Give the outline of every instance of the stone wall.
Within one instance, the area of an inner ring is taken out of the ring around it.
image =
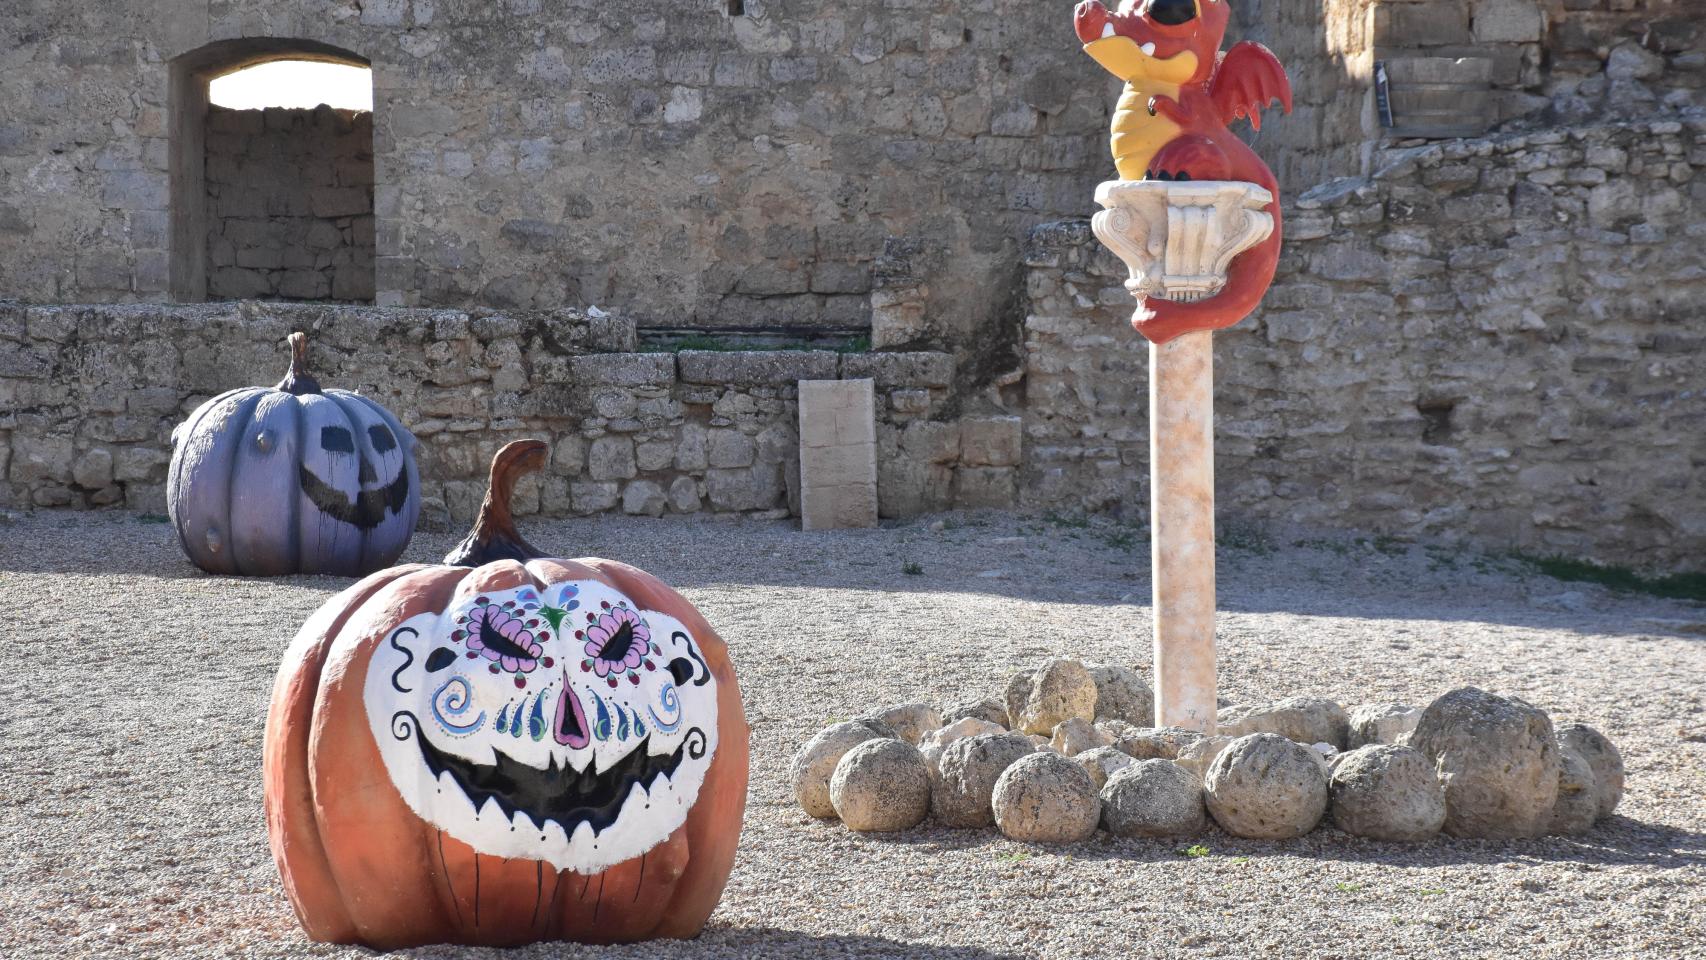
[[[1706,545],[1706,333],[1706,113],[1688,118],[1454,141],[1386,154],[1374,177],[1328,182],[1290,203],[1280,272],[1261,312],[1217,336],[1217,489],[1222,517],[1445,538],[1652,567],[1697,567]],[[1120,509],[1137,519],[1147,515],[1146,347],[1128,326],[1132,302],[1121,286],[1125,269],[1075,221],[1038,228],[1029,244],[1025,450],[1020,499],[1031,506]]]
[[[374,250],[372,125],[370,113],[322,107],[314,109],[236,110],[210,107],[205,123],[208,248],[208,298],[214,300],[256,298],[371,302],[374,294]]]
[[[798,511],[797,380],[870,378],[875,385],[882,513],[891,517],[953,506],[1011,506],[1019,453],[1017,417],[959,417],[949,394],[955,364],[950,354],[803,351],[636,353],[633,323],[574,311],[509,313],[239,302],[188,306],[0,306],[0,505],[124,506],[161,513],[172,428],[207,397],[242,384],[276,384],[285,367],[284,336],[306,329],[312,340],[311,366],[323,385],[358,390],[388,407],[416,433],[424,495],[442,499],[459,522],[471,519],[483,494],[487,463],[498,447],[513,439],[541,436],[553,444],[548,475],[523,487],[522,510],[561,516],[620,510],[636,514],[712,512],[784,516]]]

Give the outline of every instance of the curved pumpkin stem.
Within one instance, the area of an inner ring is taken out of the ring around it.
[[[278,384],[276,389],[295,395],[318,394],[322,392],[319,383],[308,373],[307,366],[308,341],[305,333],[298,331],[290,334],[288,340],[291,351],[290,366],[284,379]]]
[[[499,560],[510,559],[522,562],[547,556],[526,541],[516,528],[510,506],[516,482],[524,474],[542,469],[548,447],[544,441],[530,439],[513,441],[499,450],[492,460],[488,489],[477,518],[470,532],[443,560],[446,565],[476,567]]]

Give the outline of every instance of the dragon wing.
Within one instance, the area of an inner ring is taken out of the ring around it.
[[[1221,57],[1210,82],[1209,96],[1228,126],[1241,117],[1247,117],[1254,129],[1260,130],[1260,111],[1277,100],[1287,114],[1293,107],[1289,80],[1281,63],[1267,47],[1252,41],[1243,41],[1233,45]]]

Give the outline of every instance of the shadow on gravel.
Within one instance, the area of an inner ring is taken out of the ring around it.
[[[1027,960],[1027,954],[991,951],[983,948],[898,941],[880,936],[823,934],[764,926],[742,927],[721,925],[715,920],[695,941],[662,940],[626,945],[592,946],[568,943],[535,944],[511,949],[432,947],[376,955],[362,950],[363,955],[408,958],[492,958],[496,960],[527,960],[534,957],[549,957],[553,960],[635,958],[651,960],[757,960],[764,958],[796,958],[806,960],[828,957],[909,960],[922,957],[931,960]]]

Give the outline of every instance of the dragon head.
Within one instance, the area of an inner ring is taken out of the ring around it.
[[[1087,53],[1125,82],[1151,80],[1176,85],[1206,82],[1211,76],[1230,16],[1229,0],[1122,0],[1117,12],[1109,12],[1100,0],[1083,0],[1074,11],[1075,30]]]

